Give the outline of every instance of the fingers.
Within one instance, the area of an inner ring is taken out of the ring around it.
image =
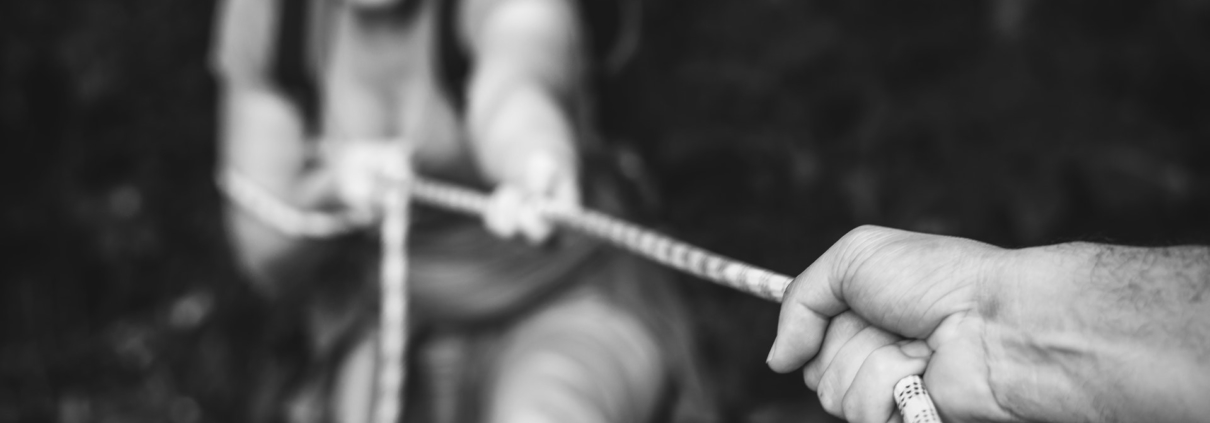
[[[898,414],[893,396],[894,388],[897,382],[907,376],[923,374],[932,352],[924,341],[900,341],[897,336],[887,333],[862,321],[850,312],[839,316],[829,329],[826,342],[817,359],[812,361],[803,372],[808,386],[817,391],[822,407],[831,414],[852,422],[872,422],[881,423],[895,420]]]
[[[489,231],[499,237],[507,239],[515,237],[519,231],[520,224],[518,214],[523,201],[520,191],[510,186],[502,186],[492,194],[484,217],[485,225]]]
[[[871,325],[852,312],[845,312],[835,317],[828,326],[823,345],[815,358],[808,362],[804,370],[804,380],[808,388],[812,390],[818,390],[819,381],[842,347],[846,345],[850,339]]]
[[[386,140],[348,140],[328,145],[325,152],[331,162],[336,195],[342,205],[354,213],[370,215],[376,214],[383,196],[410,180],[411,170],[408,151],[410,147],[402,142]]]
[[[885,422],[898,414],[894,398],[894,385],[906,376],[924,374],[931,352],[922,340],[884,346],[871,353],[862,364],[852,383],[844,394],[842,405],[844,418],[852,422]]]
[[[486,225],[490,232],[501,238],[510,239],[520,235],[532,244],[539,244],[549,238],[553,229],[551,224],[543,214],[543,210],[538,200],[515,187],[506,185],[499,188],[493,194],[484,217]]]
[[[865,290],[856,290],[857,297],[853,298],[846,297],[846,284],[861,284],[868,285],[881,283],[876,277],[859,280],[858,275],[870,265],[871,259],[884,251],[883,245],[890,239],[904,232],[869,226],[863,226],[851,231],[843,237],[794,280],[783,299],[777,335],[768,361],[772,370],[780,372],[789,372],[799,367],[817,353],[830,317],[847,310],[854,301],[864,301],[863,305],[883,299],[857,298],[872,292]],[[889,274],[898,269],[877,267],[878,275]],[[877,304],[878,311],[888,307],[904,307],[904,304]],[[859,310],[868,319],[871,309]],[[874,322],[881,325],[886,322]]]
[[[932,351],[924,341],[901,341],[898,336],[875,327],[850,310],[831,319],[819,354],[805,366],[803,374],[806,385],[817,392],[824,409],[831,414],[855,422],[892,422],[897,416],[893,395],[894,385],[905,376],[922,374]]]
[[[485,217],[485,224],[492,233],[503,238],[511,238],[520,235],[533,244],[543,243],[551,237],[554,231],[554,224],[548,217],[547,213],[567,213],[579,208],[579,193],[574,174],[561,165],[549,154],[540,153],[529,156],[523,181],[518,185],[506,184],[497,189],[490,202]]]
[[[889,345],[893,345],[898,341],[898,337],[872,326],[867,326],[851,336],[839,349],[831,361],[825,364],[825,369],[817,384],[817,393],[825,410],[834,415],[844,417],[845,413],[844,400],[859,371],[868,360],[875,352]],[[887,399],[889,399],[894,380],[891,385],[886,386]]]

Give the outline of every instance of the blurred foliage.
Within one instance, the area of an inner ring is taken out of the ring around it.
[[[652,0],[643,3],[641,44],[629,64],[602,83],[602,124],[622,151],[632,152],[632,171],[645,176],[655,224],[691,242],[786,273],[797,273],[845,231],[863,222],[971,237],[1011,247],[1078,239],[1149,245],[1210,242],[1210,53],[1210,1],[1047,2],[1010,0],[952,1]],[[267,312],[230,266],[218,216],[218,198],[210,181],[214,160],[214,87],[205,63],[213,4],[203,2],[127,0],[0,3],[0,138],[0,181],[5,197],[0,219],[0,421],[236,421],[249,387],[248,375],[273,328],[259,324]],[[775,326],[775,306],[685,278],[681,282],[698,318],[700,351],[732,420],[769,421],[818,412],[797,375],[775,376],[762,363]]]

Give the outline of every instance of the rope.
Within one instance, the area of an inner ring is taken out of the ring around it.
[[[380,273],[382,292],[380,311],[381,328],[379,334],[379,369],[372,421],[378,423],[396,423],[403,412],[402,392],[406,381],[407,296],[407,268],[406,239],[409,219],[407,186],[402,186],[397,192],[389,193],[384,197],[384,209],[385,215],[381,228],[382,256]]]
[[[652,231],[591,210],[568,211],[538,205],[544,215],[562,225],[607,241],[665,265],[766,299],[780,302],[792,278],[721,256],[659,234]],[[415,178],[412,185],[412,196],[418,202],[475,216],[483,216],[487,209],[489,200],[485,195],[468,189],[421,178]]]
[[[740,291],[779,303],[783,300],[786,289],[793,278],[709,252],[641,227],[592,210],[571,211],[539,205],[541,211],[550,219],[561,225],[610,242],[626,250],[665,265],[716,283],[731,287]],[[413,199],[425,204],[480,217],[486,212],[489,199],[483,194],[461,187],[416,177],[411,186]],[[899,380],[892,393],[905,423],[941,423],[935,406],[924,387],[920,376],[912,375]]]
[[[678,270],[775,302],[781,302],[793,278],[716,254],[676,240],[647,229],[592,210],[567,210],[539,204],[539,208],[546,217],[563,226],[607,241],[626,250]],[[406,273],[405,252],[407,190],[397,196],[388,196],[386,203],[387,211],[382,230],[383,248],[383,335],[380,339],[381,372],[374,416],[377,423],[394,423],[403,409],[398,403],[403,384],[404,349],[403,338],[406,328],[406,288],[402,279]],[[232,170],[218,178],[220,188],[237,204],[259,219],[285,233],[304,237],[327,236],[356,229],[361,222],[357,217],[335,214],[302,212],[286,204]],[[489,198],[480,192],[415,176],[410,187],[410,197],[420,203],[481,218],[487,211]],[[906,423],[940,423],[940,419],[920,377],[913,375],[901,379],[894,389],[893,396]]]
[[[380,238],[383,256],[380,265],[381,300],[380,307],[380,327],[378,339],[374,396],[371,400],[372,421],[378,423],[395,423],[403,413],[402,391],[406,382],[407,292],[406,240],[409,218],[409,202],[408,187],[404,186],[397,192],[385,196],[383,200],[384,215],[380,229]],[[300,210],[275,196],[268,190],[233,169],[216,174],[216,185],[234,204],[261,222],[288,236],[296,238],[327,238],[360,230],[374,222],[371,217],[346,213],[317,212]]]

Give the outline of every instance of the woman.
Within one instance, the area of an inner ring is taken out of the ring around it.
[[[617,213],[620,208],[607,172],[581,168],[581,156],[589,147],[584,109],[587,57],[576,4],[570,0],[356,1],[315,0],[309,3],[268,0],[228,0],[219,15],[215,61],[222,88],[222,173],[238,176],[294,209],[368,217],[381,213],[377,200],[414,168],[416,173],[494,190],[492,206],[483,224],[423,209],[413,211],[409,245],[413,367],[405,421],[667,421],[674,406],[704,414],[699,404],[672,400],[698,388],[689,379],[683,312],[653,270],[589,240],[562,233],[552,240],[552,227],[531,206],[536,200],[574,209],[582,202]],[[277,395],[268,395],[254,413],[259,420],[365,422],[372,394],[376,248],[363,233],[315,241],[291,236],[244,204],[228,207],[229,228],[240,263],[263,292],[280,301],[307,334],[313,372]],[[521,235],[529,244],[507,241]]]

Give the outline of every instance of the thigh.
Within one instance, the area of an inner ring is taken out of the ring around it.
[[[667,382],[667,371],[659,344],[650,330],[626,310],[611,303],[602,295],[587,288],[561,299],[521,321],[506,335],[494,360],[494,371],[485,393],[486,421],[495,423],[516,422],[642,422],[650,419]]]

